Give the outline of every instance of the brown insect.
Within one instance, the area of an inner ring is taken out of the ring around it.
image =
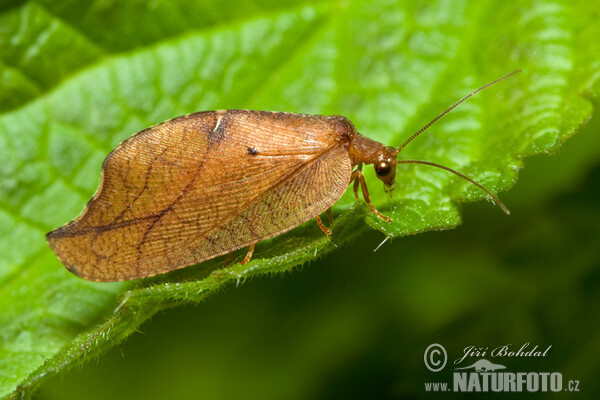
[[[314,217],[326,235],[332,234],[318,216],[331,207],[352,182],[356,201],[360,185],[364,199],[373,213],[386,222],[391,222],[372,205],[361,168],[365,164],[373,164],[377,176],[389,190],[393,189],[397,164],[416,163],[442,168],[471,182],[484,191],[508,214],[506,207],[489,191],[473,180],[449,168],[431,162],[414,160],[397,160],[398,153],[418,135],[455,107],[479,91],[517,72],[515,71],[474,91],[453,105],[412,136],[398,148],[390,147],[360,135],[349,120],[340,116],[320,116],[274,112],[235,110],[201,112],[178,117],[142,131],[125,141],[109,154],[103,164],[101,186],[80,216],[70,223],[49,233],[47,239],[51,248],[70,271],[83,278],[98,281],[116,281],[148,277],[204,261],[249,246],[249,250],[242,263],[250,261],[256,243],[287,231]]]

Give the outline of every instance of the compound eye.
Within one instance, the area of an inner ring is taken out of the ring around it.
[[[380,177],[385,177],[389,175],[392,169],[392,167],[390,163],[386,161],[381,161],[375,165],[375,170],[376,174]]]

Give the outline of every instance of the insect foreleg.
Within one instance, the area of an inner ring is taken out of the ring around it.
[[[351,176],[351,181],[354,180],[353,191],[354,191],[355,201],[358,202],[359,200],[358,191],[359,185],[359,181],[355,178],[355,174],[353,173]],[[353,172],[361,172],[362,168],[362,163],[359,163],[356,170]]]
[[[365,201],[368,205],[373,213],[378,217],[388,223],[391,223],[391,219],[388,217],[382,214],[375,208],[371,202],[369,194],[364,176],[359,168],[352,172],[351,178],[351,182],[354,181],[355,195],[358,201],[357,187],[360,182],[360,184]]]

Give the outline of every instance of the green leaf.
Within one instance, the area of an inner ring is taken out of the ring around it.
[[[0,136],[0,336],[0,395],[28,395],[44,380],[101,353],[121,341],[157,311],[183,302],[198,302],[230,281],[240,283],[253,276],[284,271],[323,255],[360,234],[370,226],[391,237],[450,228],[461,222],[457,202],[485,198],[477,188],[447,173],[422,166],[399,167],[395,195],[390,199],[368,167],[367,178],[375,205],[394,220],[389,226],[371,215],[363,204],[354,205],[351,189],[335,207],[334,236],[326,239],[313,222],[258,246],[254,260],[243,266],[235,263],[223,269],[221,259],[146,280],[112,284],[82,281],[63,268],[45,243],[44,233],[74,218],[97,188],[101,163],[112,148],[138,130],[180,114],[208,109],[245,108],[346,115],[362,134],[391,145],[399,145],[417,129],[469,91],[517,68],[524,72],[477,95],[431,128],[403,151],[403,158],[434,161],[464,172],[495,192],[514,185],[523,157],[555,149],[588,119],[600,92],[599,6],[590,2],[544,1],[498,3],[489,1],[415,2],[300,2],[283,6],[276,2],[235,2],[224,8],[218,1],[101,2],[80,5],[67,1],[14,2],[0,13]]]
[[[450,358],[443,372],[434,375],[447,380],[454,360],[463,356],[465,346],[473,343],[491,348],[509,343],[518,349],[526,341],[544,348],[552,343],[548,358],[502,358],[511,371],[560,371],[565,379],[576,376],[585,392],[599,393],[600,383],[597,379],[600,314],[595,311],[600,298],[600,252],[596,251],[600,235],[600,119],[595,115],[585,128],[565,144],[557,155],[529,158],[514,188],[502,196],[514,213],[509,219],[483,201],[465,207],[461,229],[390,240],[374,254],[373,249],[382,241],[379,232],[371,230],[338,253],[279,279],[259,278],[198,305],[184,306],[158,314],[139,328],[144,334],[135,334],[96,360],[50,381],[40,388],[39,399],[78,398],[95,399],[144,397],[149,399],[209,397],[215,393],[221,399],[247,399],[428,398],[422,385],[434,376],[423,365],[423,351],[432,343],[444,344]],[[537,199],[526,209],[519,200]],[[443,398],[462,398],[458,392]],[[568,173],[569,189],[564,187]]]

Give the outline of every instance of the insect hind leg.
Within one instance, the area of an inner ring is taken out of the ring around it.
[[[246,255],[240,264],[243,265],[247,264],[250,260],[252,257],[255,247],[255,243],[251,244]]]

